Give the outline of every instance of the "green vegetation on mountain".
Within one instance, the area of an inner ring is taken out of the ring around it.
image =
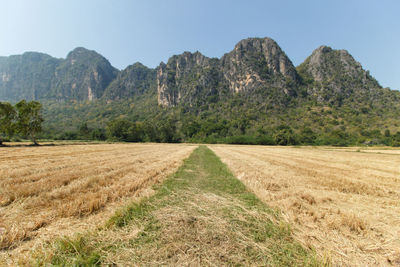
[[[94,51],[91,51],[84,48],[76,48],[68,54],[67,59],[57,59],[45,54],[34,52],[28,52],[21,55],[0,58],[0,100],[16,102],[23,99],[30,100],[39,100],[43,101],[52,100],[62,101],[67,100],[75,100],[79,101],[92,100],[102,97],[105,89],[114,79],[118,72],[104,57]]]
[[[12,101],[16,102],[23,99],[31,100],[36,99],[47,99],[53,96],[50,90],[52,81],[53,81],[56,67],[60,62],[60,60],[45,54],[33,52],[27,52],[22,55],[18,55],[0,58],[0,101]]]
[[[84,48],[77,48],[68,54],[67,58],[58,65],[55,71],[55,78],[52,84],[51,90],[54,90],[55,95],[55,99],[60,100],[94,100],[102,97],[105,89],[115,78],[118,72],[104,57],[94,51],[91,51]]]
[[[343,102],[371,102],[375,100],[381,100],[380,94],[382,93],[381,87],[377,81],[366,71],[362,67],[346,50],[334,50],[326,46],[322,46],[313,52],[311,56],[306,59],[297,69],[299,74],[303,77],[303,81],[308,85],[308,94],[312,96],[320,102],[330,103],[335,104],[340,106]]]
[[[156,86],[156,70],[148,68],[140,63],[135,63],[135,64],[128,66],[125,70],[121,71],[113,81],[106,89],[103,96],[104,99],[115,100],[129,98],[133,96],[143,94],[148,91],[155,90]]]
[[[335,145],[376,144],[400,145],[400,92],[383,87],[345,50],[335,50],[323,45],[296,68],[274,40],[267,38],[249,38],[239,42],[232,51],[219,58],[209,58],[198,52],[175,55],[155,69],[150,69],[137,62],[119,73],[104,58],[95,52],[80,48],[76,49],[64,60],[58,60],[50,82],[51,88],[40,99],[43,104],[44,130],[42,137],[64,139],[108,139],[124,141],[192,142],[294,145],[298,144]],[[0,58],[0,99],[4,98],[4,92],[15,91],[15,87],[7,87],[10,82],[30,80],[24,76],[19,77],[4,70],[11,58]],[[41,70],[34,65],[32,72]]]

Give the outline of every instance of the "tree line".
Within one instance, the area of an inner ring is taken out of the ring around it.
[[[42,127],[43,119],[41,114],[41,110],[42,106],[39,102],[35,101],[30,101],[22,100],[14,105],[10,103],[6,102],[0,102],[0,145],[3,145],[3,137],[10,139],[16,134],[29,138],[33,143],[34,145],[38,145],[37,139],[37,135],[42,131]]]
[[[111,119],[104,128],[92,128],[85,122],[81,122],[76,129],[63,132],[59,131],[45,134],[46,138],[60,140],[93,140],[119,142],[145,142],[178,143],[184,142],[195,143],[216,143],[237,144],[260,145],[328,145],[339,146],[372,145],[400,146],[400,132],[392,133],[387,129],[383,132],[377,129],[369,130],[365,129],[358,133],[346,131],[344,127],[323,132],[318,132],[311,127],[305,126],[300,129],[296,129],[288,124],[282,124],[275,127],[258,127],[252,132],[246,132],[248,126],[245,121],[237,121],[233,125],[229,125],[215,121],[202,121],[191,118],[192,119],[164,118],[151,119],[144,121],[137,121],[124,118]],[[236,132],[233,132],[232,127],[236,128]]]
[[[309,127],[304,127],[297,132],[289,125],[283,124],[273,128],[259,128],[252,133],[246,133],[245,130],[234,135],[229,135],[226,127],[217,123],[209,123],[193,120],[177,120],[169,119],[147,122],[130,121],[126,119],[114,119],[108,123],[103,136],[106,139],[113,141],[138,142],[161,142],[176,143],[183,142],[206,143],[244,144],[253,145],[325,145],[342,146],[365,145],[377,145],[400,146],[400,131],[393,134],[387,129],[382,133],[378,130],[362,131],[360,135],[348,132],[344,129],[335,129],[325,133],[318,133]],[[236,127],[240,128],[241,124]]]
[[[125,118],[108,118],[105,113],[98,116],[99,120],[94,122],[82,116],[77,117],[75,123],[76,130],[46,127],[42,130],[41,103],[34,101],[27,102],[23,100],[14,105],[0,101],[0,145],[4,137],[10,139],[15,135],[31,139],[33,143],[37,145],[37,137],[56,140],[103,140],[129,142],[151,142],[174,143],[183,142],[206,143],[248,144],[259,145],[328,145],[341,146],[364,145],[377,145],[400,146],[400,131],[391,132],[389,128],[383,130],[370,127],[365,123],[363,123],[366,111],[362,114],[347,112],[343,115],[335,109],[317,112],[312,110],[303,113],[307,116],[298,123],[297,117],[289,116],[284,121],[272,123],[267,120],[263,120],[262,113],[238,112],[232,117],[222,118],[217,110],[209,110],[197,115],[186,112],[155,112],[145,118],[129,115],[129,110],[124,110],[122,114],[127,114]],[[47,111],[51,116],[55,116],[53,111]],[[349,115],[350,119],[343,119],[344,115]],[[76,112],[73,108],[71,112]]]

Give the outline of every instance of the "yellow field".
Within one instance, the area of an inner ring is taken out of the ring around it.
[[[332,261],[334,265],[345,266],[400,266],[400,150],[376,150],[347,148],[343,149],[327,148],[305,148],[214,145],[210,147],[234,173],[240,179],[264,201],[273,206],[277,207],[294,227],[297,238],[306,246],[316,248],[319,255]]]
[[[101,145],[70,145],[31,147],[14,147],[0,148],[0,252],[0,257],[6,257],[18,255],[41,243],[40,241],[53,239],[54,237],[92,228],[110,218],[111,214],[129,198],[142,196],[151,193],[151,186],[176,170],[181,164],[184,158],[188,157],[196,146],[186,145],[152,144],[103,144]]]
[[[368,148],[334,148],[330,147],[308,148],[218,145],[210,145],[210,147],[234,173],[241,180],[265,202],[281,211],[284,218],[293,226],[296,237],[306,247],[315,248],[321,257],[340,266],[400,266],[400,150]],[[57,237],[94,229],[112,216],[116,210],[136,198],[152,194],[151,186],[175,171],[197,146],[193,145],[161,144],[86,144],[82,145],[64,145],[33,147],[12,147],[0,148],[0,261],[12,265],[15,259],[27,258],[32,250]]]

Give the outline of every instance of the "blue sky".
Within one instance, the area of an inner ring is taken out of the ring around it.
[[[167,61],[170,56],[187,51],[199,51],[209,57],[220,57],[225,53],[230,51],[239,40],[249,37],[270,37],[275,39],[297,66],[315,49],[321,45],[328,45],[336,49],[346,49],[384,86],[400,90],[400,0],[337,0],[333,1],[313,0],[283,0],[279,1],[259,0],[144,0],[140,1],[116,0],[0,0],[0,55],[20,54],[26,51],[37,51],[64,58],[74,48],[80,46],[95,50],[104,56],[116,67],[121,69],[138,61],[150,67],[155,67],[162,61]]]

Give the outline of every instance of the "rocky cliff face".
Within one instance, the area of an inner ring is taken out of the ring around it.
[[[158,103],[163,106],[175,106],[181,102],[192,104],[198,100],[217,99],[222,95],[229,93],[249,93],[261,87],[266,89],[271,88],[279,88],[283,94],[294,95],[295,93],[292,87],[287,84],[291,82],[295,84],[299,79],[295,68],[292,63],[278,45],[272,39],[266,38],[249,38],[238,43],[230,53],[226,54],[220,59],[210,59],[197,52],[193,54],[188,52],[172,57],[167,64],[161,64],[158,68],[157,73]]]
[[[217,94],[216,90],[219,85],[220,79],[218,60],[209,58],[204,56],[198,52],[192,53],[186,52],[182,54],[174,56],[168,60],[167,64],[161,63],[157,70],[157,79],[158,103],[163,106],[175,106],[179,103],[183,102],[191,105],[202,98]]]
[[[223,101],[236,94],[259,103],[268,101],[280,106],[278,99],[286,101],[300,95],[309,98],[314,98],[321,102],[340,103],[345,99],[351,100],[362,98],[366,100],[378,99],[383,90],[377,82],[346,50],[334,50],[326,46],[319,47],[296,69],[290,60],[274,40],[267,38],[248,38],[237,43],[233,50],[220,58],[209,58],[198,52],[193,53],[187,52],[171,57],[166,64],[161,63],[157,69],[150,69],[137,62],[119,73],[101,54],[82,48],[77,48],[70,52],[66,59],[57,59],[45,54],[30,52],[20,55],[0,58],[0,101],[17,101],[21,99],[52,100],[67,100],[90,101],[101,98],[107,100],[125,99],[148,92],[157,92],[158,104],[167,107],[183,104],[191,106]]]
[[[117,76],[107,88],[104,93],[102,98],[109,100],[114,100],[130,98],[131,97],[142,94],[147,91],[155,89],[156,83],[156,70],[148,68],[140,63],[136,63],[129,66],[124,70],[120,72]]]
[[[52,83],[52,87],[55,92],[55,97],[58,99],[68,99],[87,100],[91,101],[102,97],[105,89],[115,78],[117,76],[118,70],[112,67],[108,60],[94,51],[91,51],[84,48],[77,48],[68,54],[67,58],[55,69],[55,77]]]
[[[246,91],[250,91],[258,87],[267,85],[277,87],[281,87],[285,90],[284,86],[286,80],[298,81],[296,70],[291,61],[273,39],[267,38],[250,38],[241,41],[235,46],[234,50],[224,56],[221,60],[221,64],[222,70],[231,90],[235,92]],[[289,91],[284,92],[289,94]]]
[[[322,46],[313,51],[312,55],[307,58],[297,69],[302,76],[304,80],[308,81],[308,89],[310,94],[316,96],[319,101],[326,101],[336,97],[344,98],[352,96],[360,97],[366,94],[373,94],[376,89],[381,87],[375,79],[370,75],[368,71],[364,70],[359,62],[358,62],[345,50],[335,50],[327,46]]]
[[[101,97],[105,89],[116,76],[118,72],[106,59],[96,52],[81,48],[77,48],[68,54],[67,59],[57,59],[45,54],[33,52],[28,52],[21,55],[0,58],[0,100],[13,101],[17,101],[23,99],[30,100],[34,99],[39,100],[47,100],[51,99],[60,100],[93,100]]]
[[[51,97],[51,92],[49,92],[52,80],[54,79],[54,75],[55,69],[61,60],[57,59],[45,54],[33,52],[27,52],[22,55],[18,55],[0,58],[0,100],[13,101],[17,101],[21,99],[40,99],[46,97]]]

